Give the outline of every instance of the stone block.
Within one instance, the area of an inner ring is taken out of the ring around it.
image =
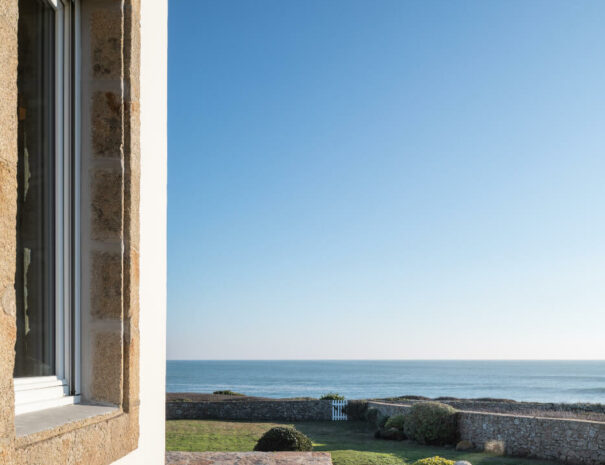
[[[5,161],[16,167],[17,153],[17,68],[17,13],[12,8],[18,3],[13,0],[4,0],[3,5],[7,3],[7,7],[0,16],[0,60],[0,161]]]
[[[140,377],[139,368],[140,350],[139,337],[139,332],[137,328],[131,328],[125,338],[125,360],[124,383],[124,398],[123,405],[125,411],[130,412],[133,408],[138,407],[140,402],[139,395]]]
[[[273,465],[332,465],[331,453],[325,452],[166,452],[166,465],[250,465],[254,464]]]
[[[90,25],[92,55],[91,60],[93,77],[97,79],[119,79],[122,75],[123,60],[122,53],[123,48],[122,19],[122,11],[118,8],[99,8],[92,12],[91,16]]]
[[[123,181],[122,172],[118,170],[97,169],[92,176],[91,225],[92,238],[96,240],[117,240],[121,239],[123,211]]]
[[[86,446],[92,442],[94,444],[108,444],[110,439],[109,430],[110,425],[116,421],[110,422],[101,422],[91,427],[79,429],[75,432],[77,449],[74,452],[76,463],[86,464],[93,463],[97,463],[102,456],[108,452],[104,451],[100,451],[95,447],[88,447]],[[108,461],[106,457],[103,457],[104,461]]]
[[[51,459],[53,463],[60,463],[70,465],[74,463],[70,453],[74,444],[74,434],[65,434],[60,439],[54,438],[49,440],[43,441],[21,448],[16,448],[16,457],[15,464],[40,465],[47,465]]]
[[[457,451],[465,451],[472,450],[474,447],[473,443],[467,440],[462,440],[457,443],[456,448]]]
[[[484,445],[484,452],[493,454],[498,455],[504,455],[506,451],[506,447],[504,442],[500,440],[487,440]]]
[[[8,287],[14,287],[14,281],[16,265],[16,231],[17,199],[17,186],[16,163],[11,166],[5,160],[0,160],[0,292],[7,292],[3,290]],[[5,314],[11,309],[4,309],[1,313]]]
[[[140,271],[139,262],[139,251],[132,247],[129,254],[125,258],[125,268],[124,272],[128,274],[129,281],[128,284],[128,288],[124,289],[125,307],[125,318],[128,319],[133,327],[138,328],[139,322],[139,304],[138,295]]]
[[[101,402],[107,402],[117,405],[121,405],[122,399],[123,374],[122,369],[123,352],[122,337],[119,331],[112,332],[108,331],[104,331],[95,335],[94,340],[94,348],[91,390],[94,401]]]
[[[4,23],[2,26],[15,33],[17,32],[18,16],[18,0],[3,0],[0,9],[0,23]]]
[[[95,92],[92,101],[92,113],[91,117],[92,143],[93,151],[95,157],[102,157],[119,159],[122,155],[123,141],[123,104],[121,96],[114,92],[106,91],[104,92]]]
[[[122,316],[122,257],[120,253],[100,252],[93,252],[92,259],[91,294],[91,313],[94,318],[101,319],[112,319],[119,320]]]

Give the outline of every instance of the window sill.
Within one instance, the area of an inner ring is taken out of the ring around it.
[[[77,404],[73,405],[69,405],[17,415],[15,417],[15,425],[17,441],[23,445],[42,439],[40,436],[52,436],[70,431],[74,429],[113,417],[121,414],[121,410],[114,406],[105,406],[85,404]]]

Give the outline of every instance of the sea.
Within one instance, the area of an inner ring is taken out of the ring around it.
[[[520,401],[605,403],[605,361],[444,361],[376,360],[242,361],[217,361],[169,360],[167,364],[167,392],[208,392],[227,389],[253,396],[276,398],[299,397],[318,397],[329,392],[339,393],[349,399],[393,397],[407,395],[416,395],[429,397],[486,398],[502,398]]]

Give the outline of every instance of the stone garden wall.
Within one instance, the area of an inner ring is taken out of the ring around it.
[[[486,448],[492,451],[500,451],[508,455],[557,460],[570,464],[585,465],[605,465],[605,422],[565,419],[542,418],[509,414],[461,411],[458,415],[458,427],[460,439],[469,441],[481,449]],[[406,414],[412,406],[371,401],[367,406],[377,408],[383,415]]]
[[[535,457],[545,459],[559,460],[566,463],[592,465],[605,464],[605,423],[593,421],[542,418],[503,414],[491,414],[480,412],[459,412],[458,417],[458,426],[461,439],[469,440],[480,447],[487,445],[502,450],[508,455]]]
[[[398,404],[374,401],[368,401],[368,408],[376,408],[382,415],[387,416],[391,416],[401,414],[405,414],[409,412],[411,408],[411,405]]]
[[[238,420],[273,421],[315,421],[332,419],[332,410],[331,401],[321,400],[266,401],[252,400],[251,401],[183,402],[166,402],[166,416],[167,420],[184,419],[215,419]]]
[[[493,413],[500,413],[517,414],[531,416],[540,412],[557,412],[557,418],[566,418],[561,414],[568,413],[570,418],[576,415],[591,415],[595,417],[599,416],[605,419],[605,405],[599,404],[575,403],[549,403],[527,402],[517,402],[474,400],[440,400],[440,402],[450,405],[458,410],[467,411],[475,411]],[[593,419],[602,420],[597,418],[583,418],[586,419]]]

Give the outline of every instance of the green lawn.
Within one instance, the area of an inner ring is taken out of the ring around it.
[[[524,459],[496,457],[481,453],[457,452],[453,450],[437,447],[421,446],[408,441],[390,441],[373,438],[374,429],[364,422],[302,422],[289,424],[310,437],[314,444],[314,450],[331,452],[334,465],[405,465],[422,458],[438,455],[454,460],[468,460],[474,465],[552,465],[551,462]],[[233,422],[206,420],[173,420],[166,423],[166,449],[170,451],[251,451],[260,436],[278,423],[240,422]]]

